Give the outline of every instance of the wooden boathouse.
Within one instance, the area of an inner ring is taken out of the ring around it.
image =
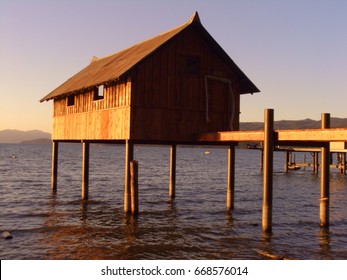
[[[253,84],[201,24],[196,12],[189,21],[180,26],[116,53],[102,58],[93,58],[89,65],[39,101],[54,100],[53,126],[53,140],[101,140],[170,141],[193,141],[196,134],[229,130],[238,130],[239,122],[240,94],[259,92],[258,88]]]
[[[176,144],[197,144],[196,136],[203,133],[235,130],[239,129],[240,95],[260,91],[241,70],[201,24],[198,13],[194,13],[192,17],[184,24],[111,55],[99,58],[93,57],[90,64],[40,100],[41,102],[53,100],[53,131],[52,135],[53,145],[52,187],[55,192],[57,185],[57,171],[58,143],[75,141],[83,143],[83,163],[82,198],[88,198],[88,166],[89,142],[117,143],[126,143],[125,197],[125,212],[130,211],[129,201],[130,163],[133,158],[133,145],[151,143],[171,145],[170,197],[174,197]]]
[[[197,12],[186,23],[114,54],[99,58],[94,57],[90,64],[40,100],[41,102],[53,100],[52,167],[52,191],[57,192],[58,156],[58,142],[82,142],[82,199],[88,199],[89,169],[89,151],[90,143],[125,143],[125,168],[124,211],[136,213],[138,209],[137,196],[137,163],[134,159],[134,144],[157,144],[170,145],[170,167],[169,194],[170,198],[175,198],[176,146],[180,144],[201,145],[222,145],[228,147],[228,175],[226,191],[227,209],[234,209],[235,144],[241,141],[264,141],[264,181],[263,230],[272,230],[272,155],[275,143],[279,141],[283,144],[304,143],[321,147],[325,155],[328,148],[326,143],[334,137],[332,141],[347,141],[347,129],[338,132],[322,130],[312,134],[295,131],[284,134],[273,131],[273,111],[266,110],[264,131],[239,131],[240,94],[260,92],[202,25]],[[323,192],[324,209],[328,209],[328,189]],[[324,178],[322,185],[328,187],[329,175],[324,168]],[[323,226],[328,225],[328,210],[322,210],[325,214]]]

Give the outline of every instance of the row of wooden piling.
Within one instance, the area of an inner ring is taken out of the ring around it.
[[[130,213],[137,214],[139,209],[138,196],[138,162],[134,160],[134,143],[130,141],[125,141],[125,167],[124,202],[124,213]],[[234,192],[235,170],[235,145],[230,145],[228,148],[228,166],[227,189],[226,201],[227,209],[234,209]],[[89,163],[90,141],[82,141],[82,177],[81,196],[83,200],[87,200],[89,197]],[[169,198],[174,199],[176,195],[176,161],[177,145],[173,143],[170,147],[170,162],[169,185]],[[59,141],[52,141],[52,169],[51,186],[54,193],[57,191],[58,163],[58,157]]]
[[[289,172],[290,169],[295,169],[293,170],[299,169],[302,167],[306,168],[307,167],[312,167],[313,173],[317,174],[319,169],[319,165],[318,156],[319,152],[314,149],[299,149],[292,150],[284,148],[281,148],[276,151],[285,151],[285,163],[284,168],[285,172]],[[346,165],[347,167],[346,160],[346,156],[347,152],[335,152],[340,160],[337,164],[332,162],[332,155],[335,151],[331,151],[330,158],[330,168],[337,168],[340,174],[346,174]],[[305,153],[304,156],[303,162],[296,161],[294,153],[298,152],[310,152],[312,157],[312,162],[308,162]]]
[[[268,231],[272,229],[272,221],[273,179],[273,153],[275,149],[275,139],[273,123],[274,123],[274,117],[272,108],[265,110],[264,121],[265,119],[264,128],[263,160],[263,193],[262,216],[262,227],[264,231]],[[320,225],[323,227],[329,227],[329,212],[330,190],[329,176],[330,168],[329,164],[330,154],[330,147],[329,142],[321,143],[321,165],[320,200]],[[322,114],[321,128],[324,129],[330,128],[330,114]]]
[[[227,167],[228,171],[226,197],[226,208],[230,210],[234,209],[235,177],[235,145],[236,139],[245,141],[249,139],[256,141],[260,139],[263,141],[263,154],[262,158],[263,168],[263,191],[262,214],[262,227],[264,231],[271,231],[272,227],[273,189],[273,155],[277,141],[274,129],[274,111],[266,108],[264,116],[264,131],[242,132],[230,132],[226,142],[222,136],[218,139],[213,136],[213,142],[208,142],[208,144],[225,143],[228,147],[228,160]],[[134,142],[127,140],[125,142],[125,167],[124,202],[124,212],[135,214],[139,213],[138,184],[138,162],[134,160]],[[321,147],[321,161],[320,168],[321,172],[320,193],[320,225],[323,227],[329,227],[329,187],[329,167],[330,149],[329,142],[318,142]],[[90,141],[82,141],[82,199],[88,199],[89,185],[89,157]],[[170,143],[170,164],[169,195],[170,199],[175,199],[176,171],[176,156],[177,144]],[[58,147],[59,141],[53,141],[52,148],[52,189],[55,193],[57,189],[58,159]],[[330,127],[330,114],[322,114],[322,130]],[[202,139],[201,142],[195,142],[195,144],[206,144]],[[311,143],[302,141],[301,144],[306,145]]]

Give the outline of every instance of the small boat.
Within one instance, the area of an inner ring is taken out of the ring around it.
[[[288,169],[293,170],[300,170],[300,167],[294,164],[290,164],[289,166],[288,164]]]
[[[211,152],[209,151],[205,151],[204,154],[207,155],[211,154]]]

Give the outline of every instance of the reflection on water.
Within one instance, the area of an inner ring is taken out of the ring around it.
[[[208,149],[212,152],[207,156],[201,148],[177,148],[177,165],[176,198],[170,202],[168,195],[169,167],[169,148],[136,146],[135,157],[139,162],[139,188],[140,214],[136,217],[123,214],[124,146],[91,146],[89,201],[82,201],[80,197],[81,173],[81,145],[61,145],[59,164],[58,193],[50,193],[50,146],[36,146],[6,145],[1,147],[1,153],[16,154],[18,160],[10,162],[5,156],[0,159],[1,180],[0,189],[2,213],[0,217],[1,230],[12,230],[13,240],[0,243],[0,256],[4,259],[255,259],[281,258],[304,259],[347,259],[347,215],[345,210],[347,201],[347,176],[332,172],[331,177],[330,229],[319,229],[319,176],[307,170],[288,173],[283,172],[283,155],[275,153],[273,217],[273,233],[264,233],[261,228],[262,188],[262,175],[259,169],[259,155],[257,151],[236,150],[235,210],[227,212],[225,203],[227,170],[227,149]]]
[[[320,228],[319,233],[319,238],[320,250],[321,248],[320,254],[323,256],[328,256],[330,252],[330,238],[329,229],[325,228]]]

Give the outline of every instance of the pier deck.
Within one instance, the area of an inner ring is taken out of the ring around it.
[[[274,130],[274,139],[276,145],[285,145],[289,144],[296,145],[300,142],[302,142],[308,146],[312,145],[315,146],[320,143],[325,142],[334,142],[347,141],[347,128],[331,128],[329,129],[306,129],[302,130],[298,129],[292,130]],[[249,131],[230,131],[211,133],[202,134],[197,137],[197,140],[202,141],[221,141],[228,142],[232,141],[239,142],[260,142],[264,141],[264,130],[251,130]]]

